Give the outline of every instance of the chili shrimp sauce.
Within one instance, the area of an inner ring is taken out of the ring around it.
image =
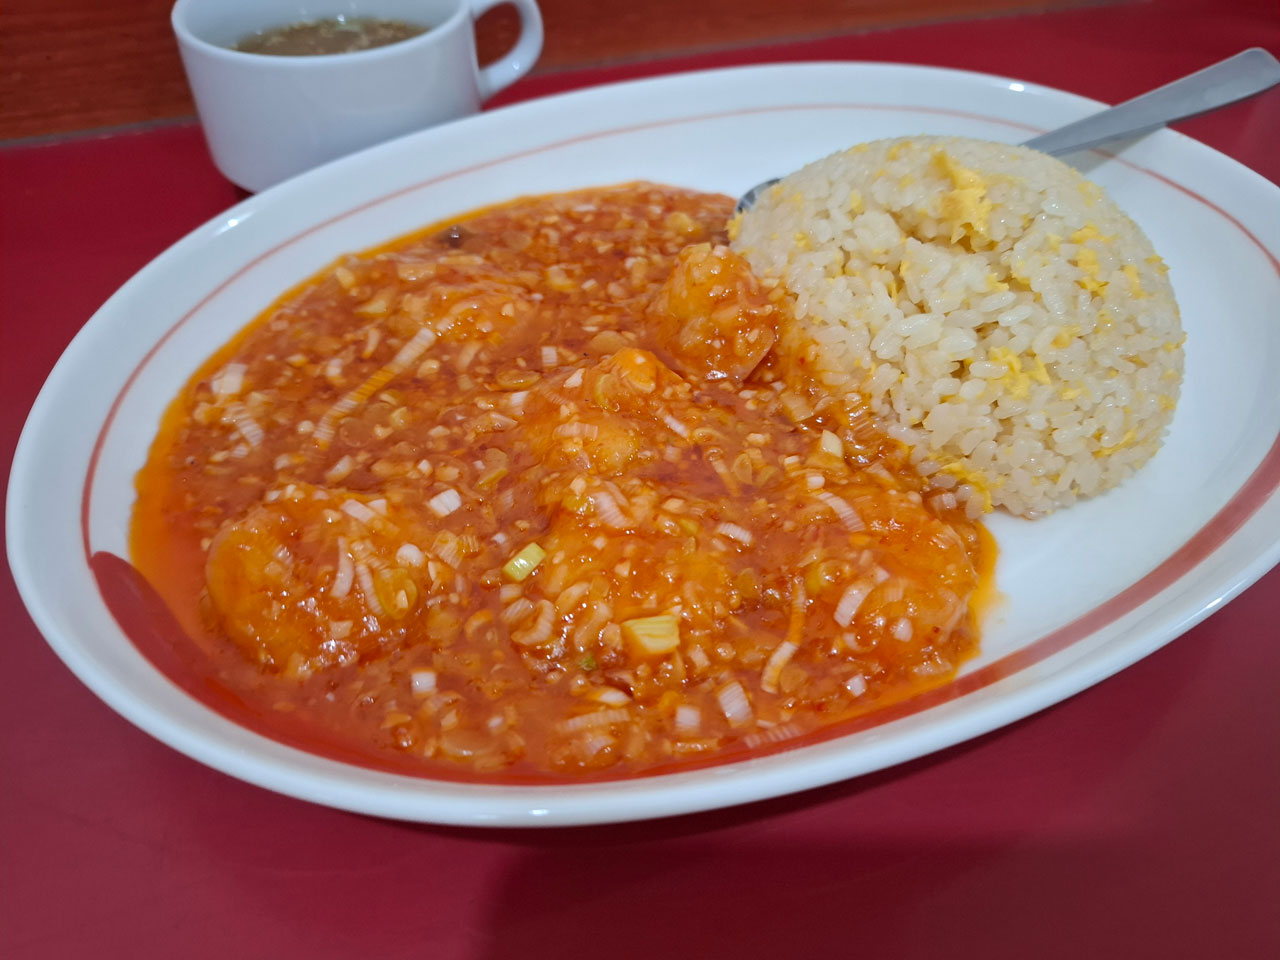
[[[978,643],[972,600],[992,557],[979,528],[912,470],[906,450],[877,430],[856,397],[829,397],[808,374],[814,348],[792,330],[781,288],[757,277],[723,242],[731,199],[643,183],[524,199],[478,212],[368,253],[345,258],[282,299],[193,377],[171,409],[141,474],[132,531],[133,561],[177,616],[213,679],[262,711],[359,744],[374,766],[387,757],[425,776],[539,781],[653,772],[772,748],[947,681]]]

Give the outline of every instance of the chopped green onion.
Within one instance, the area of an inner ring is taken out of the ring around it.
[[[519,582],[527,578],[541,562],[545,556],[545,551],[534,541],[527,545],[511,558],[502,569],[504,574],[514,581]]]
[[[621,627],[624,637],[643,655],[656,655],[669,653],[677,649],[680,637],[678,619],[675,615],[665,614],[655,616],[631,619],[622,622]]]

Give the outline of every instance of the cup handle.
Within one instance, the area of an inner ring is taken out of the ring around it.
[[[496,62],[479,70],[478,80],[481,102],[517,80],[529,71],[536,61],[542,49],[544,35],[543,22],[536,0],[469,0],[474,20],[490,9],[509,1],[517,8],[521,23],[520,36],[512,49]]]

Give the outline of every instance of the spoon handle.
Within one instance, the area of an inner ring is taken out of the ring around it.
[[[1171,122],[1214,109],[1261,92],[1280,83],[1280,62],[1266,50],[1255,47],[1133,99],[1027,141],[1023,145],[1054,155],[1061,155],[1109,141],[1148,132]]]

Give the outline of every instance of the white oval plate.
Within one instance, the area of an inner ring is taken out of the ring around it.
[[[15,455],[8,500],[8,550],[14,576],[34,620],[58,655],[101,698],[140,728],[201,762],[258,785],[335,807],[406,820],[495,825],[576,824],[638,819],[725,806],[837,781],[929,753],[1027,716],[1118,671],[1185,631],[1263,574],[1280,558],[1280,393],[1272,379],[1280,364],[1280,265],[1280,189],[1232,160],[1181,135],[1164,130],[1126,149],[1123,159],[1097,158],[1092,174],[1144,228],[1168,263],[1188,334],[1186,386],[1166,446],[1140,474],[1116,491],[1035,523],[995,515],[988,525],[1002,547],[997,582],[1007,599],[985,630],[982,654],[953,683],[853,733],[767,756],[678,774],[580,785],[534,787],[451,783],[383,773],[318,757],[252,733],[192,700],[153,668],[122,634],[101,599],[85,560],[99,549],[125,556],[135,471],[142,465],[163,409],[197,365],[282,292],[345,252],[360,250],[450,215],[510,197],[642,178],[732,194],[855,141],[926,132],[1016,141],[1091,113],[1102,105],[1073,95],[984,75],[896,65],[818,63],[747,68],[663,77],[547,98],[435,128],[335,162],[253,197],[191,233],[136,275],[95,314],[64,353],[35,403]]]

